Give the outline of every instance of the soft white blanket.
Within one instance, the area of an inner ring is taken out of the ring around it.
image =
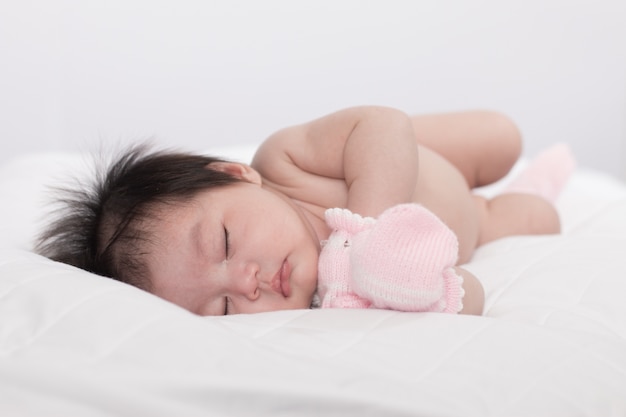
[[[380,310],[303,310],[223,317],[199,317],[137,289],[44,259],[29,251],[31,239],[39,227],[46,197],[45,186],[69,171],[80,176],[86,163],[77,155],[51,154],[25,157],[0,169],[0,416],[319,416],[626,416],[626,186],[603,174],[579,169],[559,202],[565,232],[560,236],[510,237],[482,247],[467,267],[483,281],[487,294],[485,317],[406,313]],[[224,153],[247,161],[252,148],[238,148]]]

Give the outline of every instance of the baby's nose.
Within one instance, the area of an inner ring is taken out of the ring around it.
[[[234,267],[230,279],[233,291],[244,296],[253,301],[257,299],[260,294],[258,277],[259,267],[257,263],[251,262],[243,263]]]

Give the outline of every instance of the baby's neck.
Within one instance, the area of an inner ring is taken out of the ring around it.
[[[325,208],[309,203],[294,199],[291,199],[311,225],[320,242],[321,241],[327,240],[330,234],[330,230],[325,221],[324,214],[326,210]]]

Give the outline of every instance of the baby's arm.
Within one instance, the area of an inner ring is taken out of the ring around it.
[[[253,162],[253,167],[258,170],[265,179],[281,184],[290,184],[290,178],[306,179],[307,189],[314,192],[325,187],[314,187],[319,178],[343,180],[348,188],[348,197],[345,207],[364,216],[375,217],[388,207],[413,200],[416,185],[418,168],[418,149],[411,120],[408,115],[398,110],[382,107],[356,107],[339,111],[304,124],[284,129],[271,136],[259,149]],[[320,195],[312,198],[323,202],[324,196]]]

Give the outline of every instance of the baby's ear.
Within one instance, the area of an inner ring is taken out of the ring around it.
[[[262,182],[262,178],[258,171],[246,164],[234,162],[215,162],[208,165],[206,167],[212,169],[226,173],[235,177],[251,183],[260,185]]]

